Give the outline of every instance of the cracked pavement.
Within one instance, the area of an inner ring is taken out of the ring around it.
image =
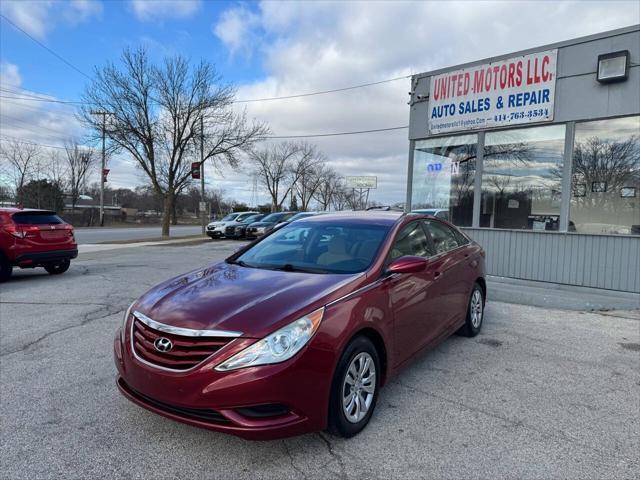
[[[116,391],[111,342],[125,310],[134,298],[161,280],[226,256],[240,244],[223,241],[191,246],[140,247],[82,254],[64,275],[53,277],[41,270],[19,270],[10,282],[0,285],[0,463],[1,478],[219,478],[223,479],[290,478],[636,478],[640,477],[640,315],[638,311],[595,313],[561,311],[489,301],[482,334],[473,339],[453,337],[420,357],[382,390],[371,423],[360,435],[346,441],[322,432],[271,442],[253,442],[176,423],[146,411],[128,402]]]

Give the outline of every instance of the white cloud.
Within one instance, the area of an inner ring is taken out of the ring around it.
[[[19,73],[19,70],[17,65],[6,62],[0,62],[0,86],[5,87],[18,87],[21,83],[21,77]]]
[[[238,52],[242,52],[249,57],[254,46],[253,43],[258,36],[253,32],[260,24],[260,19],[258,15],[244,6],[240,6],[223,12],[219,21],[212,26],[212,31],[223,43],[227,48],[232,56]]]
[[[103,11],[103,6],[101,2],[93,0],[73,0],[69,2],[68,9],[64,14],[66,20],[73,24],[78,24],[83,22],[94,16],[100,16]]]
[[[640,15],[638,2],[319,2],[263,2],[251,13],[244,7],[233,7],[222,14],[212,28],[232,54],[239,51],[259,53],[266,72],[265,78],[239,87],[238,98],[259,98],[325,90],[396,77],[470,61],[625,26]],[[332,94],[276,101],[245,104],[249,115],[268,121],[274,133],[279,135],[348,131],[407,125],[409,114],[407,103],[410,86],[407,79],[370,87]],[[328,155],[333,166],[344,174],[379,175],[379,189],[371,194],[373,199],[388,203],[404,200],[408,148],[407,131],[313,139]]]
[[[102,2],[95,0],[74,0],[70,1],[50,0],[3,0],[0,4],[0,12],[21,28],[38,39],[44,39],[49,32],[53,30],[60,21],[73,25],[84,22],[95,16],[101,15],[103,9]]]
[[[161,21],[170,18],[188,18],[195,14],[201,7],[201,0],[131,0],[131,6],[136,17],[142,21]]]
[[[68,105],[49,102],[45,100],[57,100],[56,97],[41,94],[21,88],[21,76],[17,65],[2,61],[0,65],[0,82],[3,97],[11,96],[19,98],[2,98],[0,105],[0,132],[3,141],[14,139],[22,141],[57,147],[62,147],[65,140],[74,139],[81,142],[82,127],[76,117],[74,108]],[[58,149],[43,147],[43,152],[45,157]]]

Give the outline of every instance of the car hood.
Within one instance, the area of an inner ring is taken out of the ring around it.
[[[261,338],[290,322],[348,293],[364,279],[364,274],[347,275],[289,272],[243,267],[222,262],[175,278],[157,286],[145,294],[137,301],[134,309],[161,323],[173,326],[194,329],[218,329],[242,332],[244,337]]]

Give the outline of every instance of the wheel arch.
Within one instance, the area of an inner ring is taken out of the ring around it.
[[[379,355],[380,359],[382,373],[381,378],[381,385],[384,385],[388,376],[388,360],[387,349],[382,335],[375,329],[371,327],[365,327],[353,333],[347,344],[347,345],[355,338],[358,336],[363,336],[369,339],[374,345]]]
[[[483,301],[485,301],[486,303],[487,291],[486,280],[482,277],[478,277],[475,282],[475,283],[479,284],[482,290],[483,297]]]

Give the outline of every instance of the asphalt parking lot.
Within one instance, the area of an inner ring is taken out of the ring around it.
[[[223,241],[190,246],[179,245],[130,248],[82,254],[66,274],[54,278],[41,271],[17,271],[13,280],[0,286],[0,414],[1,418],[0,477],[9,479],[28,478],[337,478],[640,478],[640,316],[637,311],[591,313],[562,311],[495,302],[488,302],[482,334],[473,339],[454,337],[426,354],[382,390],[376,412],[369,426],[355,438],[344,440],[322,433],[269,442],[252,442],[179,424],[147,412],[124,399],[116,390],[112,350],[113,335],[129,302],[157,282],[230,254],[238,243]]]

